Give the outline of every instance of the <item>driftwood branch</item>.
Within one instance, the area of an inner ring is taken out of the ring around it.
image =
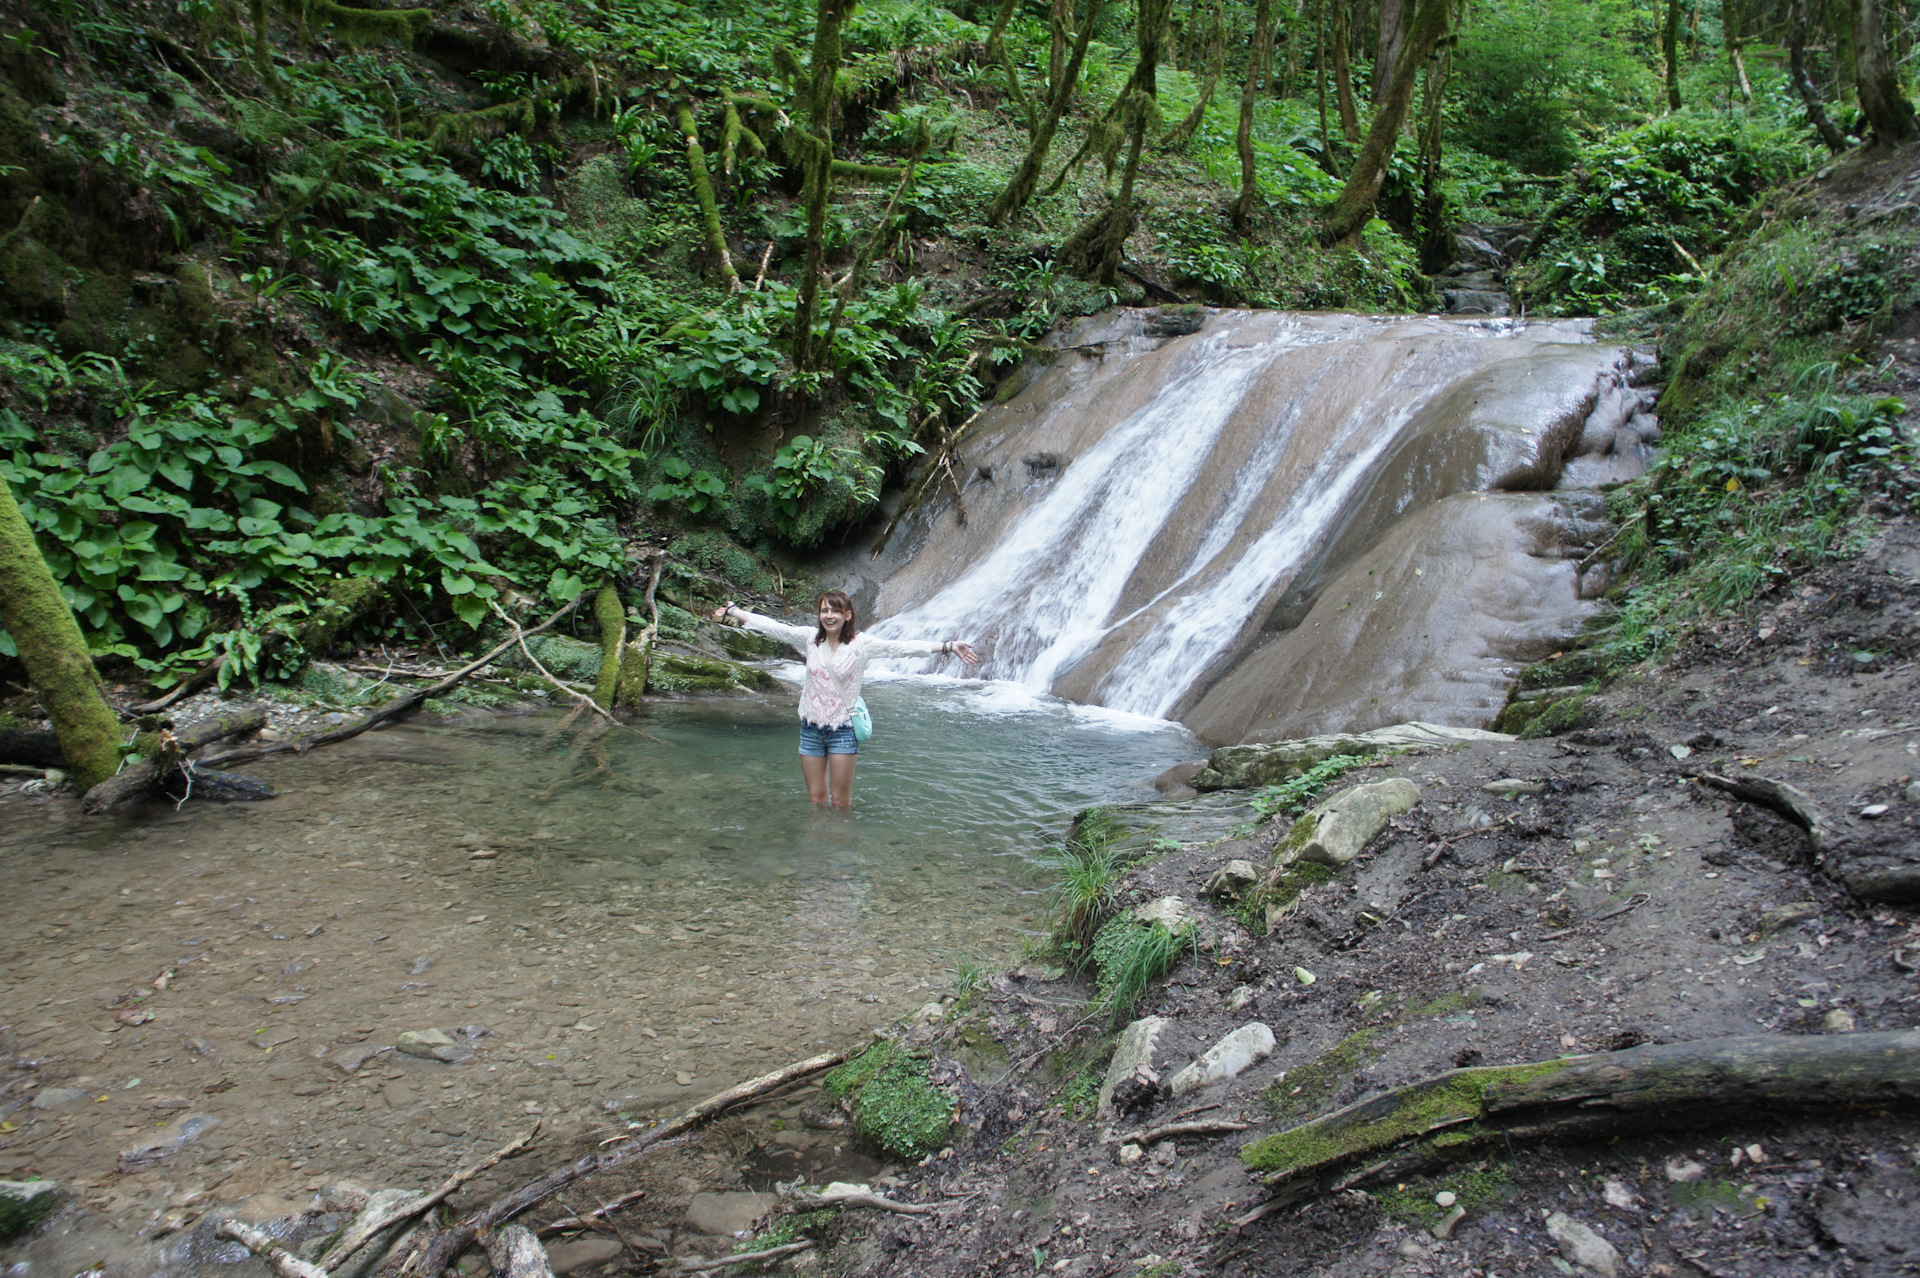
[[[335,1270],[368,1242],[396,1224],[424,1213],[445,1199],[463,1184],[507,1158],[525,1149],[539,1133],[542,1123],[537,1120],[528,1131],[507,1145],[456,1173],[424,1197],[407,1200],[376,1216],[356,1223],[321,1260],[322,1269]]]
[[[1871,1107],[1877,1109],[1920,1107],[1920,1029],[1808,1037],[1752,1036],[1646,1046],[1541,1063],[1447,1071],[1350,1106],[1243,1147],[1242,1158],[1285,1201],[1381,1179],[1392,1179],[1509,1147],[1516,1142],[1577,1143],[1644,1130],[1706,1126],[1758,1113]]]
[[[220,1223],[215,1232],[219,1235],[237,1241],[268,1263],[273,1270],[284,1278],[330,1278],[324,1269],[293,1256],[285,1247],[261,1230],[238,1220],[229,1219]]]
[[[642,1188],[621,1196],[589,1212],[567,1216],[541,1226],[535,1231],[537,1235],[544,1238],[561,1232],[592,1227],[595,1222],[609,1218],[612,1214],[646,1197],[648,1192]]]
[[[844,1062],[856,1050],[851,1048],[797,1062],[709,1097],[671,1121],[580,1158],[505,1195],[429,1239],[417,1265],[409,1265],[426,1278],[436,1278],[485,1230],[493,1230],[586,1176],[612,1170],[631,1162],[654,1145],[679,1137],[729,1109]],[[390,1278],[397,1265],[382,1269],[383,1278]]]
[[[1174,1122],[1161,1125],[1119,1138],[1122,1143],[1130,1143],[1144,1146],[1153,1144],[1165,1139],[1183,1136],[1209,1135],[1245,1131],[1250,1124],[1235,1121],[1215,1120],[1216,1121]]]
[[[1806,830],[1816,852],[1825,852],[1830,838],[1830,824],[1812,796],[1791,784],[1760,776],[1729,777],[1703,771],[1692,774],[1701,782],[1722,790],[1748,802],[1770,807]]]
[[[171,706],[188,695],[218,673],[230,659],[230,653],[222,653],[219,657],[206,663],[167,693],[157,699],[130,707],[131,712],[141,714],[158,712]]]
[[[687,1273],[704,1272],[738,1264],[764,1262],[811,1249],[815,1245],[809,1239],[758,1251],[743,1253],[683,1266],[676,1272]]]
[[[865,1207],[906,1214],[919,1215],[931,1213],[936,1209],[931,1205],[905,1203],[868,1192],[842,1192],[819,1194],[799,1194],[794,1196],[795,1206],[810,1210],[827,1207]]]
[[[577,703],[584,705],[609,722],[617,724],[612,714],[591,697],[562,682],[542,665],[534,656],[525,641],[527,636],[522,630],[495,601],[489,600],[489,607],[512,631],[522,654],[537,672],[555,688],[575,698]]]
[[[149,791],[164,774],[155,760],[142,758],[130,761],[114,776],[94,786],[82,799],[82,811],[92,815],[105,811],[118,803]],[[267,721],[263,706],[249,705],[221,715],[216,715],[174,734],[175,758],[230,736],[242,735],[259,730]]]
[[[289,742],[272,743],[226,751],[197,761],[202,766],[211,766],[250,761],[280,753],[304,753],[314,748],[352,738],[382,723],[406,713],[425,701],[447,692],[471,675],[488,665],[523,639],[545,631],[577,609],[583,599],[584,594],[564,606],[535,628],[517,634],[476,660],[431,686],[413,691],[388,703],[357,721],[324,733]]]

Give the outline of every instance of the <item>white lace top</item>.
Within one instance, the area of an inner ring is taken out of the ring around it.
[[[731,613],[746,628],[790,643],[805,659],[806,673],[799,705],[800,719],[825,727],[842,727],[853,720],[853,704],[860,696],[866,663],[875,658],[939,655],[943,642],[880,639],[863,630],[847,643],[814,642],[818,626],[789,625],[737,607]]]

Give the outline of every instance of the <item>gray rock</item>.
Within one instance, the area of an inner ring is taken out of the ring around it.
[[[396,1049],[400,1053],[424,1059],[441,1059],[439,1053],[441,1049],[456,1049],[460,1047],[451,1036],[436,1027],[423,1030],[410,1030],[399,1034]]]
[[[1818,917],[1820,910],[1816,903],[1809,901],[1788,903],[1771,908],[1761,917],[1755,929],[1757,935],[1767,937],[1811,919]]]
[[[1179,897],[1165,896],[1137,907],[1133,912],[1134,919],[1147,924],[1160,924],[1176,935],[1192,926],[1195,920],[1195,916],[1190,906]]]
[[[1480,741],[1513,741],[1514,736],[1479,729],[1450,727],[1420,722],[1411,722],[1354,734],[1334,734],[1279,742],[1219,747],[1210,754],[1207,766],[1191,778],[1191,784],[1201,791],[1265,786],[1296,778],[1327,759],[1342,754],[1370,755],[1384,751],[1415,748],[1449,748]]]
[[[20,1182],[0,1180],[0,1243],[18,1238],[42,1222],[58,1205],[62,1197],[60,1183],[52,1181],[36,1181]]]
[[[345,1047],[331,1056],[330,1062],[343,1073],[350,1075],[357,1073],[365,1064],[376,1057],[393,1049],[391,1045],[359,1044]]]
[[[218,1126],[222,1120],[212,1115],[191,1114],[178,1117],[159,1128],[147,1139],[121,1152],[120,1159],[121,1171],[128,1172],[159,1163],[194,1143],[206,1132]]]
[[[1562,1212],[1555,1212],[1547,1218],[1546,1229],[1567,1259],[1606,1278],[1619,1278],[1619,1254],[1612,1245],[1588,1226],[1573,1220]]]
[[[706,1234],[730,1237],[751,1230],[756,1220],[775,1204],[773,1196],[747,1192],[704,1192],[693,1195],[687,1211],[687,1221],[695,1230]]]
[[[1277,1043],[1270,1026],[1254,1021],[1232,1031],[1194,1062],[1174,1075],[1170,1085],[1172,1095],[1176,1098],[1194,1090],[1236,1077],[1257,1062],[1271,1055]]]
[[[68,1108],[83,1105],[90,1099],[87,1090],[76,1088],[43,1088],[35,1095],[31,1103],[31,1109],[42,1110]]]
[[[1390,818],[1417,805],[1420,795],[1417,786],[1402,777],[1354,787],[1309,810],[1275,849],[1274,866],[1283,868],[1299,859],[1337,867],[1351,863],[1370,840],[1385,828]]]
[[[1538,795],[1544,793],[1547,787],[1544,782],[1517,778],[1501,778],[1483,784],[1479,789],[1488,793],[1511,796],[1522,795]]]
[[[1920,804],[1920,780],[1907,785],[1904,795],[1906,802],[1912,804]]]
[[[1259,879],[1259,870],[1250,862],[1242,858],[1229,861],[1208,878],[1203,890],[1206,897],[1232,900],[1237,899]]]
[[[546,1248],[552,1273],[558,1278],[564,1278],[569,1274],[619,1260],[624,1252],[624,1247],[617,1239],[602,1237],[586,1237],[575,1240],[553,1243]]]
[[[1510,296],[1505,290],[1480,289],[1450,289],[1442,291],[1446,312],[1450,314],[1478,314],[1490,316],[1506,316],[1512,313]]]
[[[1117,1044],[1099,1096],[1099,1111],[1110,1114],[1115,1087],[1142,1066],[1153,1071],[1158,1040],[1172,1022],[1165,1018],[1150,1016],[1131,1023],[1123,1032]]]

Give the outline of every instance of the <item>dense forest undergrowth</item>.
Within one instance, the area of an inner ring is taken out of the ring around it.
[[[534,0],[415,7],[9,0],[0,101],[0,463],[98,663],[122,680],[167,686],[218,661],[221,683],[290,676],[330,642],[470,647],[483,630],[611,583],[635,609],[655,551],[679,600],[787,588],[807,556],[875,517],[883,491],[920,475],[1059,319],[1121,303],[1431,311],[1462,222],[1520,228],[1506,283],[1532,314],[1602,314],[1669,354],[1668,456],[1651,480],[1615,495],[1627,556],[1650,580],[1606,640],[1624,661],[1669,646],[1688,609],[1734,605],[1854,536],[1861,513],[1912,501],[1897,401],[1866,355],[1909,314],[1915,289],[1912,207],[1829,200],[1808,176],[1832,149],[1901,155],[1898,73],[1877,68],[1846,5],[1334,3],[1330,0],[810,4],[761,7]],[[1904,8],[1889,18],[1884,44],[1896,57],[1912,37]]]

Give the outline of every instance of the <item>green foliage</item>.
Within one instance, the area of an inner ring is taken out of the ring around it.
[[[1501,1161],[1453,1169],[1433,1176],[1420,1177],[1388,1187],[1369,1190],[1389,1215],[1414,1228],[1430,1229],[1452,1209],[1437,1206],[1434,1198],[1442,1190],[1453,1192],[1459,1206],[1473,1214],[1506,1201],[1514,1194],[1509,1166]]]
[[[828,1073],[823,1081],[827,1091],[850,1102],[859,1132],[894,1157],[920,1158],[939,1149],[950,1133],[953,1101],[928,1079],[927,1062],[890,1041],[879,1041],[852,1060]]]
[[[1126,914],[1113,918],[1100,928],[1092,946],[1091,959],[1096,978],[1096,1004],[1116,1024],[1130,1018],[1137,1004],[1153,982],[1170,971],[1185,950],[1197,951],[1197,940],[1191,926],[1177,936],[1161,923],[1144,924]]]
[[[1114,889],[1121,871],[1115,856],[1104,848],[1071,842],[1048,854],[1042,863],[1059,877],[1048,891],[1048,900],[1055,917],[1054,932],[1062,949],[1070,956],[1083,954],[1094,944],[1095,938],[1111,915],[1114,903]]]
[[[1747,117],[1678,112],[1610,137],[1584,150],[1514,280],[1533,308],[1556,314],[1584,314],[1664,302],[1689,294],[1701,284],[1693,265],[1725,247],[1744,210],[1767,188],[1805,169],[1817,157],[1796,132]]]
[[[1104,1083],[1104,1073],[1095,1065],[1088,1065],[1068,1081],[1059,1091],[1058,1100],[1067,1116],[1072,1119],[1090,1119],[1097,1113],[1100,1092]]]
[[[1295,815],[1304,811],[1327,786],[1347,772],[1374,762],[1374,755],[1332,755],[1300,775],[1280,784],[1263,787],[1249,801],[1263,819],[1279,814]]]

